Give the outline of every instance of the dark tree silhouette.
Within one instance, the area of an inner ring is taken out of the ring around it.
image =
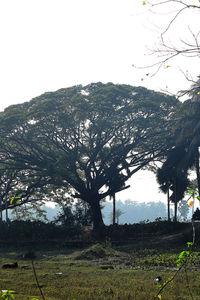
[[[182,162],[182,158],[185,154],[185,149],[182,147],[176,147],[169,151],[167,157],[166,161],[164,163],[161,168],[158,169],[157,174],[157,180],[160,185],[160,188],[163,192],[168,194],[168,221],[169,219],[169,203],[171,200],[174,204],[175,209],[174,210],[174,221],[177,221],[177,206],[178,202],[184,197],[185,190],[186,191],[189,184],[187,169],[183,168]],[[173,191],[172,192],[172,194],[169,198],[169,190]]]
[[[170,137],[173,124],[172,120],[179,101],[176,98],[139,87],[124,85],[94,83],[87,86],[76,86],[51,93],[47,93],[26,103],[8,107],[0,116],[0,161],[2,165],[9,160],[10,164],[23,170],[32,170],[57,186],[70,185],[72,197],[83,200],[91,207],[94,229],[98,233],[103,232],[104,226],[101,211],[101,203],[103,199],[125,188],[126,181],[135,173],[150,162],[164,155],[171,146],[171,141]]]

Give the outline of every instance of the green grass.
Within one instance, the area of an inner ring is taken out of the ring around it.
[[[165,250],[154,248],[145,248],[137,249],[132,245],[126,246],[116,247],[117,252],[111,249],[103,249],[99,246],[81,251],[75,251],[72,249],[67,249],[47,251],[43,250],[36,252],[35,268],[37,273],[39,282],[42,287],[46,300],[111,300],[154,300],[158,289],[154,282],[155,276],[161,276],[165,282],[176,270],[176,261],[181,249],[175,249]],[[0,265],[1,263],[18,261],[19,269],[0,269],[0,290],[16,290],[15,300],[29,300],[35,297],[41,298],[33,274],[30,261],[24,260],[18,258],[23,251],[9,250],[0,253]],[[162,300],[190,300],[184,270],[175,279],[172,283],[167,286],[162,295]],[[195,300],[200,299],[200,260],[198,251],[196,251],[188,273],[191,288]]]

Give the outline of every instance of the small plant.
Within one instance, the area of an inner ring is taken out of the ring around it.
[[[189,256],[190,258],[191,253],[192,252],[188,250],[186,251],[187,250],[183,251],[179,254],[179,256],[177,260],[177,267],[182,267],[180,266],[184,264],[187,263]],[[191,247],[192,247],[193,243],[194,242],[187,242],[188,248]]]
[[[15,299],[14,295],[15,291],[9,290],[3,290],[2,293],[1,298],[3,298],[5,300]]]
[[[3,300],[8,300],[13,299],[14,300],[15,298],[14,293],[15,295],[15,291],[9,290],[3,290],[2,293],[1,298],[5,299]],[[37,298],[32,298],[32,300],[40,300]],[[77,299],[72,299],[75,300]]]

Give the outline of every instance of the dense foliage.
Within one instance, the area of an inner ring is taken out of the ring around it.
[[[90,205],[92,211],[94,227],[96,229],[101,228],[103,224],[100,206],[102,200],[107,196],[126,188],[125,183],[132,175],[150,162],[157,160],[164,156],[167,150],[171,148],[172,142],[170,138],[174,112],[179,104],[178,100],[173,97],[142,88],[122,85],[94,83],[87,86],[77,86],[42,95],[26,103],[8,107],[0,116],[0,159],[2,172],[9,168],[9,170],[16,170],[23,175],[20,179],[23,185],[25,177],[27,190],[33,185],[39,188],[46,188],[52,190],[51,185],[66,189],[73,197],[81,199]]]
[[[174,140],[174,148],[168,151],[166,160],[158,171],[157,174],[157,178],[160,185],[161,190],[165,193],[170,190],[173,191],[169,199],[175,203],[175,213],[177,210],[177,202],[183,199],[185,193],[187,189],[190,185],[189,178],[189,171],[195,170],[196,176],[196,184],[195,188],[197,188],[200,195],[200,178],[199,167],[200,127],[200,82],[200,78],[191,88],[190,90],[184,92],[191,96],[188,100],[183,103],[179,109],[177,109],[175,126],[172,131],[172,137]],[[176,212],[175,215],[176,218]]]

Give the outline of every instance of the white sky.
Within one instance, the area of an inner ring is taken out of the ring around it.
[[[67,87],[78,84],[87,84],[98,81],[129,84],[137,86],[142,85],[154,90],[167,89],[173,92],[189,87],[189,83],[185,79],[182,73],[178,71],[179,66],[184,70],[188,69],[192,76],[198,75],[199,60],[195,59],[191,60],[185,59],[172,61],[170,68],[164,69],[155,77],[142,81],[146,73],[151,73],[151,70],[138,70],[131,65],[143,66],[151,64],[152,56],[146,56],[148,47],[152,48],[157,41],[159,28],[155,27],[167,24],[170,16],[165,14],[156,15],[147,12],[147,6],[142,5],[143,0],[7,0],[0,3],[0,39],[1,43],[0,52],[0,111],[10,105],[24,102],[45,92]],[[158,192],[152,172],[142,173],[133,176],[131,189],[118,196],[122,199],[129,198],[140,201],[152,201],[165,200],[166,196]],[[186,29],[183,24],[187,26],[184,15],[176,31],[178,38]],[[199,20],[192,14],[187,16],[190,25],[199,28]]]

